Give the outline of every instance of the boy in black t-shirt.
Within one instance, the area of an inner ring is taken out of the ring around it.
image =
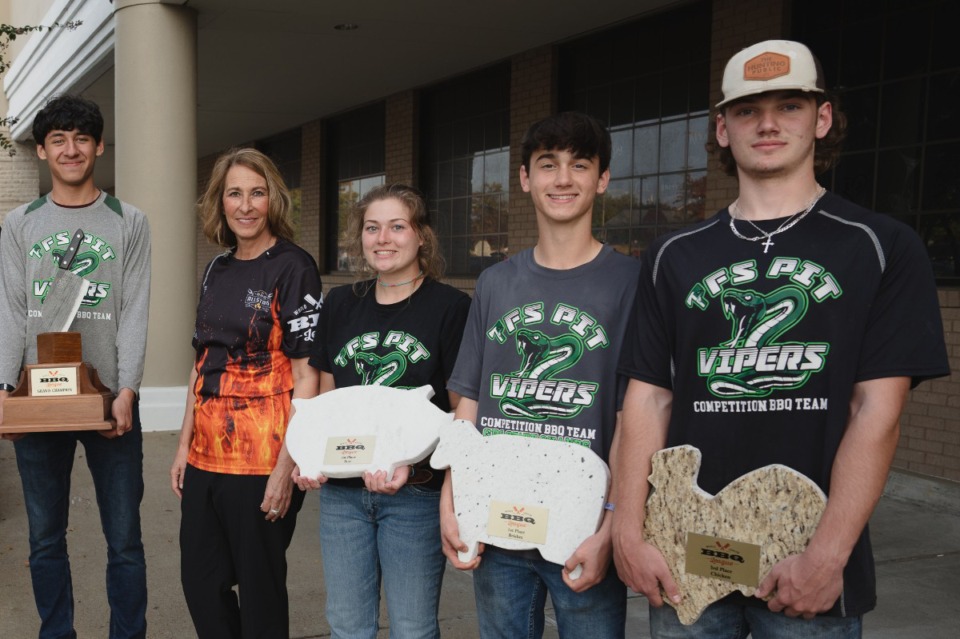
[[[645,253],[633,319],[620,369],[630,380],[624,405],[619,461],[613,468],[621,496],[613,522],[614,557],[621,579],[650,600],[652,636],[728,637],[731,627],[747,628],[755,638],[793,636],[860,637],[862,614],[875,607],[874,569],[866,524],[883,489],[898,439],[898,420],[909,389],[924,379],[949,374],[935,288],[927,255],[915,232],[889,217],[870,212],[825,191],[814,176],[833,165],[846,122],[825,92],[820,66],[804,44],[767,40],[735,54],[726,67],[716,121],[716,142],[724,168],[739,179],[739,199],[710,219],[657,240]],[[695,445],[703,454],[699,486],[714,494],[746,471],[779,462],[807,475],[829,495],[827,508],[807,549],[776,564],[751,599],[736,593],[708,607],[696,623],[684,629],[663,596],[676,604],[682,597],[659,551],[642,538],[651,456],[661,448],[683,444]]]

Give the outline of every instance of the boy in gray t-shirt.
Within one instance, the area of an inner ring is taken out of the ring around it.
[[[580,113],[563,113],[534,124],[525,136],[520,177],[522,189],[530,194],[537,213],[538,239],[536,246],[485,270],[478,280],[460,352],[447,388],[462,395],[455,417],[472,422],[485,435],[520,435],[574,442],[591,448],[607,462],[613,455],[620,394],[615,370],[639,274],[639,263],[598,242],[591,233],[593,202],[609,183],[610,136],[596,120]],[[512,551],[488,546],[481,558],[463,564],[456,553],[467,548],[460,540],[454,511],[452,479],[448,472],[440,504],[444,553],[456,568],[473,571],[481,638],[527,636],[532,618],[536,637],[543,634],[545,593],[550,592],[561,637],[623,637],[625,620],[625,589],[610,566],[611,553],[609,515],[598,532],[584,541],[563,567],[543,560],[537,551]],[[576,581],[568,573],[579,563],[584,569]]]
[[[116,395],[111,408],[116,427],[107,431],[65,431],[2,435],[14,443],[29,524],[30,568],[36,605],[41,619],[40,636],[75,636],[71,576],[66,543],[71,473],[77,442],[82,442],[93,481],[108,549],[107,596],[111,611],[110,638],[146,636],[146,579],[139,510],[143,494],[142,441],[137,398],[143,372],[150,283],[150,232],[145,214],[95,187],[93,173],[96,160],[103,152],[103,119],[97,104],[76,96],[60,96],[49,101],[36,117],[32,128],[39,158],[47,162],[52,178],[52,192],[7,214],[0,242],[0,393],[0,421],[6,397],[13,391],[23,365],[36,363],[36,336],[43,322],[44,306],[56,268],[55,260],[63,254],[78,228],[85,233],[70,269],[91,283],[69,329],[82,335],[83,360],[93,365],[103,383]]]

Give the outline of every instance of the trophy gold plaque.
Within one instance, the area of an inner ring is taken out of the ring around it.
[[[77,332],[53,332],[37,335],[38,355],[37,364],[27,365],[22,372],[17,386],[3,403],[3,419],[0,423],[0,433],[15,433],[90,430],[109,430],[117,426],[110,413],[114,395],[100,380],[94,367],[82,361],[81,335]]]
[[[659,549],[682,596],[680,603],[663,600],[674,607],[682,624],[689,625],[695,622],[709,605],[736,590],[750,598],[776,564],[788,556],[803,553],[816,529],[826,505],[826,496],[816,483],[794,469],[775,464],[753,470],[735,479],[713,496],[697,485],[702,453],[694,446],[680,445],[654,453],[649,481],[653,489],[647,499],[643,538]]]

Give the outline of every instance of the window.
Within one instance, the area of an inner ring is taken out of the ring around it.
[[[926,246],[936,276],[941,282],[960,283],[960,109],[956,98],[960,93],[960,50],[956,47],[953,22],[944,18],[951,14],[955,4],[948,0],[916,0],[912,2],[857,2],[850,0],[817,0],[794,4],[795,38],[808,44],[821,61],[828,85],[839,95],[841,107],[848,118],[848,134],[838,167],[820,178],[822,183],[841,195],[868,208],[900,219],[916,230]]]
[[[301,197],[301,160],[302,156],[301,139],[300,127],[263,139],[255,143],[255,147],[270,158],[277,167],[291,195],[291,202],[290,221],[295,233],[295,240],[299,240],[300,232]]]
[[[347,253],[346,231],[348,215],[357,202],[373,188],[385,184],[385,107],[382,102],[372,106],[358,109],[329,121],[328,130],[329,151],[327,155],[331,159],[328,184],[329,199],[327,209],[330,213],[327,219],[327,269],[331,271],[345,271],[351,268]]]
[[[509,249],[507,245],[507,216],[509,200],[509,65],[503,64],[424,90],[421,99],[422,165],[423,185],[431,218],[447,263],[447,271],[452,274],[477,274],[484,268],[505,257]]]
[[[699,2],[674,11],[655,16],[568,43],[560,49],[561,104],[563,109],[584,111],[608,125],[613,143],[610,186],[594,208],[594,233],[598,239],[614,246],[620,252],[638,256],[656,236],[704,218],[709,101],[710,3]]]

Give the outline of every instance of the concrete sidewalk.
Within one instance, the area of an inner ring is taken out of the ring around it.
[[[960,619],[960,487],[896,473],[871,523],[877,561],[879,608],[865,617],[865,637],[882,639],[940,639],[957,635]],[[178,536],[180,505],[170,489],[168,472],[179,434],[174,432],[156,432],[144,434],[146,492],[142,508],[149,586],[148,637],[160,639],[195,637],[180,588]],[[28,566],[27,524],[12,443],[0,440],[0,639],[29,639],[37,636],[39,624],[33,601]],[[72,493],[69,544],[74,580],[77,634],[84,639],[107,637],[109,614],[104,592],[105,551],[92,487],[81,447],[76,459]],[[318,502],[315,493],[307,496],[289,554],[289,590],[291,602],[291,636],[302,639],[330,636],[323,612],[324,594],[318,536]],[[471,577],[448,568],[443,588],[439,623],[444,636],[456,639],[477,637]],[[648,637],[646,599],[633,595],[629,599],[628,638]],[[555,622],[548,609],[546,638],[557,637]],[[387,627],[379,635],[388,637]]]

